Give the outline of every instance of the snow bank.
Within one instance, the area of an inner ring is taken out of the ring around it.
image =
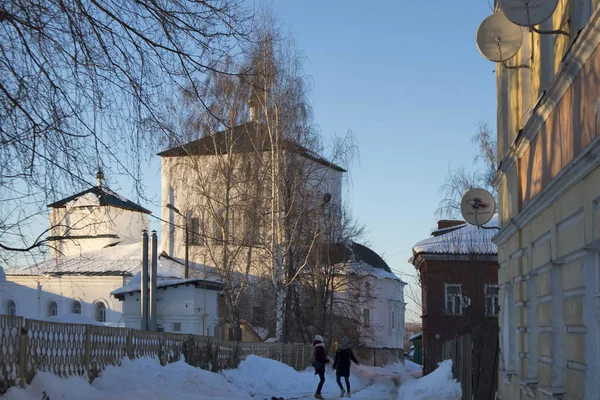
[[[189,400],[230,399],[247,399],[248,395],[227,382],[221,375],[191,367],[182,361],[162,367],[156,359],[144,358],[134,360],[124,359],[121,367],[108,367],[90,386],[85,379],[79,377],[59,378],[49,373],[38,372],[30,385],[24,390],[12,388],[1,398],[5,400],[41,400],[44,391],[53,400],[57,399],[66,400],[102,400],[133,399],[156,400],[168,399]]]
[[[462,396],[462,391],[459,383],[452,377],[452,360],[446,360],[439,364],[437,369],[423,378],[411,380],[400,386],[398,394],[398,399],[424,400],[461,400]]]
[[[282,395],[286,393],[307,392],[315,391],[316,386],[316,382],[312,375],[314,374],[308,370],[301,373],[286,365],[270,359],[263,358],[253,355],[249,355],[246,360],[242,361],[237,369],[225,370],[221,372],[225,378],[239,388],[244,388],[252,394],[261,394]]]
[[[162,367],[154,358],[124,359],[120,367],[109,367],[98,376],[91,385],[82,377],[60,378],[49,373],[38,372],[30,385],[24,390],[13,387],[3,396],[1,400],[39,400],[45,393],[51,400],[96,400],[139,399],[150,400],[175,399],[179,400],[238,399],[255,399],[260,400],[274,396],[286,398],[312,398],[319,380],[312,368],[299,372],[279,362],[251,355],[235,370],[224,370],[219,374],[192,367],[182,361]],[[352,366],[350,379],[352,387],[352,397],[357,400],[386,399],[421,400],[461,400],[461,387],[452,377],[452,363],[446,360],[436,371],[421,379],[414,378],[419,368],[414,365],[391,364],[385,367]],[[335,382],[335,372],[327,366],[326,381],[322,392],[325,398],[338,398],[339,390]]]

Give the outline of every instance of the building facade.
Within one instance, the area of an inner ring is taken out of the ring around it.
[[[600,400],[600,178],[600,13],[597,0],[560,1],[552,16],[538,27],[545,31],[561,29],[569,34],[541,34],[524,30],[523,47],[507,65],[528,64],[531,68],[508,69],[497,64],[497,135],[499,168],[495,183],[499,190],[500,231],[494,239],[498,246],[501,316],[500,364],[498,396],[503,399],[551,399]]]
[[[414,245],[410,261],[418,271],[421,285],[422,297],[422,349],[423,370],[425,374],[432,372],[444,360],[443,343],[462,335],[472,335],[474,344],[472,365],[478,365],[482,352],[489,348],[493,352],[496,348],[498,334],[499,290],[497,277],[498,267],[496,247],[492,242],[493,230],[480,230],[461,221],[445,221],[438,222],[438,229],[433,231],[432,237],[421,241]],[[497,222],[496,217],[491,223],[493,227]]]

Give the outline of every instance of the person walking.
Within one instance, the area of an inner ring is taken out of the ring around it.
[[[315,375],[319,375],[320,380],[314,397],[317,399],[323,399],[321,392],[323,386],[325,381],[325,366],[329,361],[325,354],[325,350],[323,341],[323,337],[320,335],[316,335],[313,342],[314,350],[314,360],[312,364],[315,369]]]
[[[336,381],[340,389],[340,397],[344,397],[345,392],[341,382],[341,377],[344,377],[347,391],[347,397],[351,397],[350,390],[350,385],[349,378],[351,362],[352,360],[357,366],[359,364],[352,351],[349,345],[349,340],[347,337],[343,337],[340,342],[337,350],[332,368],[336,370]]]

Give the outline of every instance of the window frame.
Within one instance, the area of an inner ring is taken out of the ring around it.
[[[107,310],[108,308],[104,301],[99,301],[94,304],[94,319],[95,321],[105,323],[107,319]],[[100,309],[101,305],[103,307],[103,311],[104,315],[103,316],[103,321],[99,316]]]
[[[6,315],[10,316],[14,316],[13,317],[17,315],[16,310],[16,303],[14,300],[10,299],[8,299],[6,303],[5,308]]]
[[[56,301],[52,300],[48,302],[47,307],[46,313],[47,317],[59,316],[58,315],[58,304]],[[55,314],[52,314],[52,310],[54,304]]]
[[[71,304],[70,313],[73,314],[82,315],[83,309],[81,302],[78,300],[74,300]],[[76,306],[79,306],[79,312],[75,312],[75,310],[74,310]]]
[[[495,284],[487,284],[484,286],[485,302],[485,315],[488,317],[498,317],[500,308],[499,299],[499,285]],[[496,313],[490,313],[488,307],[488,298],[492,298],[492,305],[495,309]],[[492,288],[496,289],[495,295],[488,295],[488,289]],[[493,302],[495,298],[495,303]]]
[[[456,283],[444,283],[445,294],[444,313],[447,315],[455,316],[464,315],[463,309],[462,298],[462,284]],[[459,289],[459,293],[457,294],[454,293],[450,294],[452,297],[451,303],[452,307],[452,312],[449,312],[448,303],[449,305],[449,295],[448,290],[450,287]],[[455,312],[455,305],[456,307],[455,299],[458,299],[459,312]]]

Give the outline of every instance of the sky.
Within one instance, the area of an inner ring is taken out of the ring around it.
[[[395,272],[406,280],[416,272],[408,262],[413,244],[428,237],[436,222],[435,213],[449,166],[472,167],[477,148],[470,142],[481,120],[495,127],[495,82],[494,65],[483,58],[476,48],[475,37],[478,26],[492,11],[487,0],[464,0],[457,2],[442,0],[405,1],[303,0],[273,2],[275,13],[294,36],[297,46],[307,59],[305,71],[313,80],[312,104],[316,122],[325,136],[352,130],[357,139],[360,158],[350,168],[351,184],[346,193],[353,214],[368,227],[366,238],[374,250],[380,254]]]
[[[283,29],[291,34],[305,61],[304,72],[312,81],[311,101],[315,120],[325,138],[336,134],[341,136],[351,129],[357,140],[359,157],[350,167],[345,199],[353,213],[367,228],[365,239],[374,251],[381,255],[395,273],[409,283],[414,283],[415,269],[408,261],[413,244],[428,237],[438,221],[435,214],[449,167],[477,168],[473,161],[478,152],[471,140],[481,120],[495,127],[495,66],[480,55],[475,44],[476,31],[483,19],[492,13],[491,4],[484,0],[375,1],[371,3],[353,0],[273,0],[271,6]],[[160,216],[160,164],[157,156],[145,178],[149,196],[155,195],[155,205],[144,203],[156,216]],[[407,297],[407,320],[413,320],[417,315],[415,306]],[[152,228],[160,232],[158,220],[152,220]],[[127,197],[128,186],[123,183],[120,188]]]
[[[351,165],[345,199],[353,213],[367,228],[366,240],[400,277],[408,280],[416,272],[407,260],[415,243],[428,237],[436,222],[435,213],[449,166],[473,167],[476,149],[471,140],[481,120],[495,127],[495,66],[480,55],[475,44],[476,27],[493,11],[488,0],[371,1],[341,0],[272,0],[272,7],[284,30],[289,30],[306,61],[304,71],[312,80],[311,99],[315,120],[324,136],[343,135],[350,129],[357,139],[359,159]],[[156,216],[160,216],[160,162],[158,156],[146,172],[147,195],[155,198],[154,204],[142,203]],[[129,198],[134,190],[124,181],[107,178],[113,189]],[[153,219],[152,228],[160,232],[159,222]],[[409,310],[416,310],[407,298]]]

